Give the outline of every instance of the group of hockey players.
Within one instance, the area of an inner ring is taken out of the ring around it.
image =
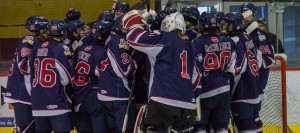
[[[273,47],[264,31],[258,29],[255,19],[256,10],[254,5],[250,3],[243,4],[240,8],[240,12],[227,13],[219,12],[205,12],[201,13],[194,7],[185,7],[178,11],[174,8],[168,7],[156,14],[153,10],[131,10],[128,3],[118,2],[113,10],[104,12],[100,14],[97,21],[91,26],[86,25],[84,21],[80,19],[81,13],[73,8],[68,11],[64,20],[48,20],[42,16],[31,16],[26,21],[27,35],[19,40],[16,50],[8,80],[5,102],[13,104],[17,128],[17,132],[34,133],[68,133],[75,128],[78,133],[133,133],[137,132],[152,133],[165,133],[169,132],[190,133],[204,133],[209,132],[224,133],[229,132],[228,127],[230,119],[240,133],[262,133],[262,124],[259,114],[268,78],[269,68],[272,64],[274,59]]]

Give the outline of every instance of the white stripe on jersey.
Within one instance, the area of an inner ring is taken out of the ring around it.
[[[158,97],[153,96],[149,98],[152,99],[154,101],[168,105],[176,107],[188,109],[192,109],[192,110],[196,109],[196,107],[195,103],[192,103],[180,101],[176,100],[170,99],[159,97]]]
[[[55,65],[57,70],[58,70],[60,77],[60,81],[62,85],[69,85],[67,84],[71,83],[71,77],[69,73],[63,65],[57,60],[55,60]]]
[[[214,96],[225,92],[230,91],[230,85],[227,85],[220,87],[208,92],[204,93],[203,92],[200,96],[200,98],[206,98]]]
[[[99,100],[104,101],[111,101],[124,100],[129,100],[129,98],[123,98],[113,97],[102,95],[101,93],[97,93],[97,96]]]
[[[52,110],[32,110],[32,115],[35,116],[54,116],[63,114],[69,112],[70,112],[72,111],[67,109],[59,110],[54,110],[50,109]]]

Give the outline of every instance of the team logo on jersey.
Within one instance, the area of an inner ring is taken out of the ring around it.
[[[92,48],[92,46],[89,46],[85,48],[85,51],[90,51]]]
[[[49,109],[53,109],[58,108],[58,105],[49,105],[45,108]]]
[[[211,41],[215,43],[219,42],[218,38],[214,37],[213,38],[212,36]]]
[[[21,49],[21,57],[25,57],[30,55],[31,49],[25,47]]]
[[[48,42],[44,42],[42,45],[42,47],[44,47],[48,46],[49,43]]]
[[[30,36],[26,36],[22,41],[22,43],[27,43],[31,45],[34,43],[33,39],[34,38]]]
[[[118,44],[119,48],[123,48],[124,49],[129,50],[129,46],[128,45],[124,39],[120,39],[120,44]]]

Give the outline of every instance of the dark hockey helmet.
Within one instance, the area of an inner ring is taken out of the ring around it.
[[[221,12],[215,12],[217,16],[217,22],[220,27],[223,22],[224,24],[225,14],[225,13],[220,11]]]
[[[240,10],[240,13],[244,13],[245,11],[250,10],[254,13],[252,14],[256,14],[257,13],[256,6],[255,8],[254,4],[250,3],[246,3],[242,4],[239,10]]]
[[[93,36],[94,37],[100,40],[104,40],[105,41],[110,34],[110,33],[113,29],[113,24],[111,22],[107,21],[97,21],[97,23],[96,21],[92,27],[92,31],[91,32]]]
[[[242,30],[245,26],[245,22],[244,18],[241,13],[233,12],[231,13],[227,13],[225,17],[225,21],[227,24],[231,24],[233,25],[233,29],[236,31]]]
[[[113,24],[114,26],[114,30],[119,33],[121,33],[121,32],[123,25],[122,18],[123,20],[124,15],[122,15],[120,16],[115,19],[115,23]]]
[[[169,15],[169,14],[177,12],[177,9],[173,7],[166,7],[163,11]]]
[[[73,20],[79,19],[81,15],[81,12],[74,8],[70,8],[68,12],[66,13],[65,18],[64,18],[66,23],[67,23]]]
[[[110,11],[105,11],[103,12],[99,15],[97,20],[109,21],[113,23],[114,21],[114,14]]]
[[[60,36],[65,34],[65,26],[64,21],[60,20],[53,20],[51,21],[50,21],[47,27],[47,31],[49,35],[54,36]]]
[[[218,24],[218,18],[217,13],[209,12],[203,12],[200,17],[200,25],[201,23],[200,27],[203,29],[214,29],[219,28],[220,24],[219,22]]]
[[[199,17],[200,19],[200,14],[197,8],[195,7],[183,7],[181,10],[182,15],[184,16],[184,20],[194,24],[195,25],[199,24],[198,23]]]
[[[163,20],[163,18],[164,20],[166,16],[171,14],[172,13],[178,12],[177,11],[177,9],[172,7],[166,7],[166,8],[158,13],[155,18],[154,21],[157,25],[160,25]]]
[[[124,2],[118,2],[116,5],[115,10],[119,12],[125,13],[129,11],[130,9],[130,5],[128,3]]]
[[[46,29],[48,24],[48,20],[42,16],[31,16],[26,20],[25,25],[26,29],[31,32],[41,33]]]
[[[78,20],[73,20],[68,23],[66,29],[67,29],[67,33],[68,35],[72,35],[72,33],[81,29],[84,28],[85,24],[84,21],[77,19]]]

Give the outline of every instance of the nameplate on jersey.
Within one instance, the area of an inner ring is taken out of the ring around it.
[[[208,45],[204,45],[206,53],[207,52],[222,51],[227,50],[231,50],[231,43],[229,42],[222,42],[220,43],[215,43]]]
[[[258,36],[260,41],[262,41],[266,40],[266,36],[264,35],[260,35]]]
[[[118,47],[121,48],[128,50],[129,50],[129,46],[128,45],[124,39],[120,39],[120,44],[118,44]]]
[[[254,48],[255,47],[253,41],[251,39],[250,41],[246,41],[245,43],[246,47],[246,49],[249,49],[247,50]]]
[[[78,59],[84,60],[84,61],[88,62],[89,57],[90,59],[91,54],[81,51],[79,51],[78,54]]]
[[[37,56],[47,56],[48,54],[48,48],[39,48],[37,51]]]

